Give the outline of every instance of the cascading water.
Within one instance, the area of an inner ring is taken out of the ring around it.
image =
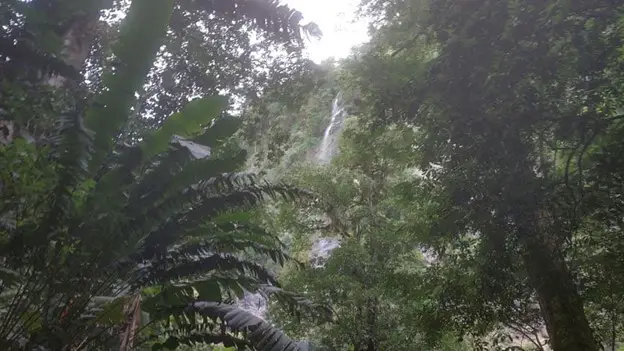
[[[336,152],[338,145],[338,140],[344,124],[344,120],[346,116],[346,111],[341,92],[339,92],[334,99],[332,103],[331,117],[329,125],[325,129],[323,138],[317,156],[317,160],[319,164],[325,164],[329,163]],[[331,237],[316,237],[309,253],[310,260],[314,268],[319,268],[323,266],[325,262],[329,257],[331,251],[340,246],[340,239]]]
[[[320,165],[329,163],[336,152],[338,144],[338,140],[346,114],[342,93],[338,93],[332,102],[331,117],[329,125],[325,129],[322,141],[317,154],[317,161]],[[321,268],[329,257],[332,250],[340,246],[340,239],[331,237],[317,237],[313,240],[313,244],[309,254],[310,262],[314,268]],[[267,302],[263,295],[258,293],[250,293],[246,292],[244,297],[237,302],[238,307],[247,311],[261,318],[265,317],[267,309]]]
[[[325,164],[330,162],[337,148],[338,143],[338,138],[340,134],[346,114],[344,103],[341,93],[338,93],[332,103],[331,117],[329,125],[325,129],[323,138],[317,155],[317,159],[320,164]]]
[[[318,237],[314,241],[309,253],[310,261],[311,265],[315,268],[322,268],[329,257],[332,250],[340,246],[340,242],[338,238]]]

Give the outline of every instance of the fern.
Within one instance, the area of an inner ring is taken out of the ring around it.
[[[275,276],[264,267],[256,263],[241,259],[229,254],[202,254],[190,256],[183,253],[169,252],[165,258],[152,261],[148,266],[142,269],[140,280],[138,284],[142,285],[153,284],[162,284],[196,276],[200,276],[207,275],[214,271],[223,272],[227,272],[232,271],[236,274],[243,276],[250,276],[260,282],[277,284]]]
[[[262,319],[250,313],[230,305],[204,301],[198,301],[190,304],[184,309],[184,313],[189,314],[195,314],[215,320],[219,320],[225,323],[228,329],[237,332],[241,332],[250,343],[254,349],[261,351],[304,351],[310,349],[305,345],[294,341]]]
[[[82,118],[80,112],[74,112],[61,116],[59,123],[59,129],[52,143],[52,157],[57,158],[58,168],[58,182],[53,194],[52,202],[45,227],[48,228],[54,227],[63,222],[68,220],[67,214],[71,212],[71,207],[73,192],[85,181],[88,174],[88,163],[91,157],[92,143],[91,133],[84,127]]]

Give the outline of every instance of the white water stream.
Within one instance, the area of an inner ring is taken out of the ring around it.
[[[330,121],[324,132],[323,138],[317,154],[317,162],[322,165],[328,164],[336,153],[338,148],[340,134],[344,125],[344,120],[346,116],[346,109],[342,98],[342,94],[338,93],[332,102],[331,117]],[[340,246],[340,242],[339,238],[333,237],[316,237],[310,250],[309,255],[312,266],[316,268],[322,268],[329,257],[332,250]]]
[[[323,138],[317,154],[317,162],[321,165],[328,164],[336,153],[338,146],[338,141],[344,122],[346,115],[346,111],[341,93],[339,92],[332,102],[331,115],[330,121],[324,132]],[[309,255],[310,264],[316,268],[322,268],[329,257],[332,250],[340,246],[340,242],[339,238],[333,237],[317,237],[313,238],[313,244],[310,250]],[[238,302],[237,306],[259,317],[265,318],[267,310],[267,301],[260,293],[245,293],[245,297]]]
[[[324,135],[317,155],[317,159],[320,164],[325,164],[329,163],[337,150],[338,142],[338,138],[342,129],[345,116],[346,117],[345,108],[341,93],[338,93],[332,103],[331,117],[330,122],[324,131]]]

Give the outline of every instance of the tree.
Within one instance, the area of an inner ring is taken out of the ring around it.
[[[266,82],[292,72],[303,59],[300,54],[304,36],[321,34],[314,24],[301,25],[302,14],[272,0],[254,0],[249,1],[232,1],[222,4],[212,1],[175,1],[166,36],[158,53],[157,64],[152,66],[145,85],[136,91],[139,96],[133,107],[135,114],[129,123],[140,129],[157,127],[163,120],[183,107],[189,97],[214,95],[224,91],[245,97],[262,89]],[[112,49],[119,32],[119,13],[126,13],[128,1],[98,0],[76,1],[40,0],[30,2],[10,1],[3,5],[3,28],[0,51],[3,58],[3,86],[13,85],[3,95],[11,95],[22,89],[30,101],[71,101],[72,94],[64,94],[69,85],[95,95],[102,87],[102,77],[108,67],[114,66],[115,60]],[[37,138],[51,128],[50,123],[54,116],[47,117],[35,106],[18,115],[38,117],[27,121],[16,120],[16,130],[26,132]],[[3,109],[14,108],[4,101]],[[63,109],[55,102],[57,114]],[[267,52],[280,53],[276,55],[262,55]],[[63,84],[64,89],[52,88]],[[270,75],[261,72],[270,69]],[[131,141],[134,132],[128,132]]]
[[[515,276],[504,273],[516,258],[521,258],[531,286],[535,291],[554,350],[594,350],[598,348],[583,309],[583,303],[574,278],[565,262],[566,242],[575,232],[587,212],[580,209],[590,199],[581,185],[586,174],[581,173],[588,148],[603,136],[610,134],[619,99],[618,36],[612,29],[619,28],[618,4],[604,2],[518,2],[508,1],[482,2],[449,0],[430,2],[368,2],[373,8],[384,10],[378,35],[386,40],[379,45],[393,54],[380,54],[388,61],[406,62],[423,55],[410,48],[409,43],[422,42],[434,48],[432,58],[414,66],[427,68],[405,77],[405,84],[382,94],[372,91],[378,102],[377,121],[408,120],[420,128],[425,136],[422,142],[423,168],[429,169],[431,164],[437,165],[434,183],[441,191],[437,200],[440,207],[435,236],[448,238],[438,250],[461,242],[455,238],[468,234],[477,236],[479,252],[489,258],[484,263],[497,270],[498,281]],[[409,17],[419,8],[420,17]]]
[[[293,294],[281,290],[273,274],[260,264],[247,259],[246,251],[269,257],[280,265],[287,259],[280,241],[253,223],[245,213],[267,197],[302,198],[307,194],[292,187],[260,183],[254,176],[236,172],[244,160],[244,153],[228,154],[222,146],[236,129],[237,120],[222,113],[226,105],[222,97],[209,97],[193,100],[181,111],[168,118],[159,129],[146,134],[135,145],[121,145],[115,141],[129,117],[135,92],[140,88],[152,64],[165,33],[174,4],[169,0],[135,0],[131,4],[113,52],[116,58],[116,68],[108,68],[102,78],[103,89],[92,101],[77,98],[79,108],[73,107],[60,116],[57,129],[47,145],[26,143],[19,139],[1,150],[9,167],[3,170],[2,238],[1,253],[3,262],[0,342],[4,349],[33,348],[62,349],[108,347],[118,339],[122,349],[129,349],[141,337],[139,325],[143,311],[149,313],[150,324],[168,332],[164,346],[201,342],[243,345],[262,350],[301,349],[299,345],[265,322],[224,303],[233,301],[244,289],[272,295],[296,308],[306,303]]]
[[[413,145],[415,132],[410,128],[395,126],[387,130],[362,128],[363,120],[352,117],[346,121],[339,154],[329,166],[321,167],[310,165],[291,173],[287,179],[317,193],[322,201],[312,206],[296,209],[286,206],[277,213],[269,213],[275,229],[289,233],[296,256],[303,258],[309,255],[318,255],[305,270],[287,268],[280,273],[285,287],[305,292],[310,299],[327,302],[334,312],[332,321],[324,325],[286,316],[277,307],[271,311],[271,317],[291,334],[307,338],[320,350],[412,350],[416,348],[429,348],[443,350],[459,349],[460,344],[451,339],[451,331],[440,325],[428,325],[427,309],[428,301],[427,290],[421,285],[425,272],[425,264],[418,248],[418,241],[405,226],[405,218],[424,214],[424,209],[399,205],[396,200],[404,181],[415,178],[407,169],[415,156]],[[338,238],[340,245],[329,252],[316,253],[314,247],[322,237]]]

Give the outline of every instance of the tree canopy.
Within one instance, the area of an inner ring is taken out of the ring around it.
[[[355,48],[349,57],[314,63],[303,53],[308,38],[321,36],[321,29],[303,20],[305,15],[275,0],[198,1],[176,0],[1,0],[0,4],[0,348],[10,350],[163,350],[331,350],[360,351],[405,350],[544,350],[567,351],[618,350],[624,342],[624,252],[623,73],[624,5],[616,1],[541,0],[361,0],[358,12],[370,24],[369,41]],[[250,293],[270,306],[258,316],[243,308]]]

